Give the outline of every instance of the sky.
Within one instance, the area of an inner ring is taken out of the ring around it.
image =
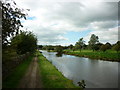
[[[118,0],[108,0],[63,0],[59,1],[61,0],[14,0],[19,8],[28,9],[30,9],[30,11],[25,10],[27,11],[24,12],[28,14],[27,16],[27,20],[22,20],[22,24],[23,24],[25,30],[28,30],[33,32],[37,36],[39,45],[68,45],[72,44],[74,45],[79,39],[83,37],[83,38],[86,43],[87,44],[90,38],[91,34],[94,34],[98,36],[101,43],[107,43],[105,42],[116,43],[118,40]]]

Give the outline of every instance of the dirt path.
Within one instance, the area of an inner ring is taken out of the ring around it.
[[[39,72],[38,62],[38,58],[36,57],[35,56],[31,63],[25,75],[20,82],[20,84],[18,88],[42,88],[42,85]]]

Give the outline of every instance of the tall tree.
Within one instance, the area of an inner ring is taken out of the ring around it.
[[[77,41],[75,45],[76,49],[80,49],[80,52],[81,50],[85,44],[84,42],[86,42],[82,39],[84,38],[80,38],[78,42]]]
[[[2,2],[2,6],[0,6],[0,9],[2,9],[2,42],[3,48],[8,45],[9,41],[8,43],[8,37],[14,36],[15,35],[19,33],[19,28],[22,27],[23,27],[20,20],[22,18],[26,19],[26,14],[22,13],[22,10],[16,7],[16,2],[15,4],[14,0],[12,6],[11,3],[6,3]]]
[[[99,40],[98,36],[97,36],[94,34],[92,34],[90,38],[90,41],[88,42],[90,47],[94,52],[95,49],[95,45],[99,42],[98,38]]]

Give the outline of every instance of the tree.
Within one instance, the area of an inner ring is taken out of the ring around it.
[[[85,40],[84,42],[83,38],[80,38],[78,42],[76,42],[75,47],[76,49],[80,49],[80,52],[81,50],[85,44],[84,45]]]
[[[111,49],[111,44],[107,42],[107,43],[101,46],[100,49],[100,50],[104,52],[109,49]]]
[[[56,47],[56,52],[61,53],[63,52],[63,47],[60,45]]]
[[[118,52],[119,50],[120,52],[120,41],[118,41],[113,47],[114,50]]]
[[[43,45],[38,45],[38,49],[42,49],[43,47]]]
[[[95,44],[94,49],[95,50],[97,51],[101,49],[99,48],[104,44],[100,43],[96,43],[98,44]]]
[[[111,44],[108,42],[105,44],[107,49],[111,49]]]
[[[100,48],[101,51],[105,52],[107,49],[106,45],[103,44]]]
[[[72,50],[73,49],[73,45],[71,44],[67,47]]]
[[[97,36],[94,34],[92,34],[90,38],[90,41],[88,42],[90,47],[94,52],[95,49],[95,45],[99,42],[98,38],[99,40],[98,36]]]
[[[3,3],[2,1],[2,6],[0,6],[0,9],[2,9],[2,41],[3,49],[8,45],[9,41],[8,42],[8,37],[14,36],[19,33],[19,28],[22,27],[23,27],[20,20],[22,18],[26,19],[26,14],[22,13],[22,10],[16,7],[16,3],[14,1],[12,5],[9,3]]]
[[[37,47],[37,39],[35,35],[31,32],[22,32],[16,36],[13,38],[12,37],[11,43],[11,47],[17,50],[15,51],[19,54],[25,54],[27,52],[31,52],[31,53],[35,51]]]
[[[56,56],[62,56],[63,51],[63,47],[59,45],[59,46],[56,47],[56,52],[57,52]]]

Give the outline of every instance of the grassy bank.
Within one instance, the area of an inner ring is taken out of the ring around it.
[[[34,56],[30,56],[29,58],[19,65],[12,71],[14,72],[11,72],[8,76],[2,83],[2,87],[5,88],[16,88],[18,85],[21,79],[24,75],[33,57]]]
[[[40,72],[43,84],[44,88],[80,88],[76,86],[72,83],[72,81],[64,77],[61,72],[60,72],[55,68],[56,67],[52,65],[42,54],[38,52],[38,56],[39,62]]]
[[[99,59],[109,61],[116,61],[120,62],[120,53],[118,53],[114,51],[109,50],[105,52],[99,51],[94,51],[94,52],[91,50],[82,50],[81,52],[79,51],[65,50],[64,53],[66,54],[78,56],[83,57],[87,57],[93,59],[97,59],[98,60]]]

